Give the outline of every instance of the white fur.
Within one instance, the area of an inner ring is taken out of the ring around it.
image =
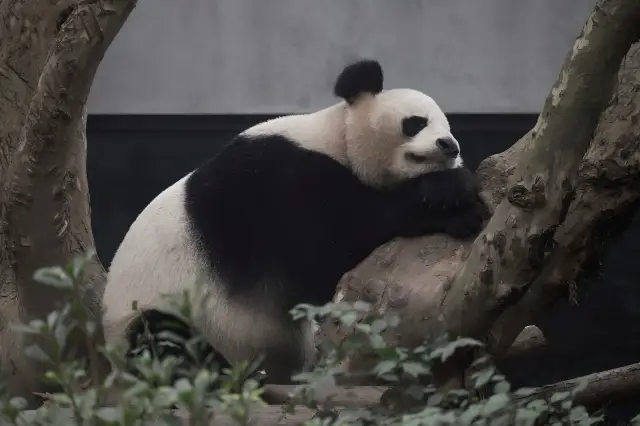
[[[451,158],[444,156],[435,141],[440,138],[449,138],[458,143],[452,134],[448,120],[438,104],[428,95],[414,89],[389,89],[374,95],[364,94],[350,107],[343,101],[313,113],[280,117],[258,124],[242,133],[246,136],[281,134],[297,142],[301,147],[326,154],[354,170],[364,182],[379,186],[438,170],[461,167],[463,163],[462,157]],[[401,125],[402,119],[413,115],[428,118],[428,125],[412,139],[403,135]],[[430,161],[418,164],[406,160],[407,152],[427,157]]]
[[[323,153],[348,166],[348,160],[346,156],[345,129],[346,103],[341,102],[313,113],[292,115],[275,118],[258,124],[244,131],[241,135],[249,137],[278,134],[289,138],[303,148]]]
[[[450,138],[458,143],[451,132],[449,123],[444,113],[433,99],[424,93],[411,89],[392,89],[383,91],[377,95],[366,95],[357,100],[353,107],[348,110],[346,131],[347,155],[354,170],[362,179],[375,185],[384,185],[390,182],[398,181],[434,171],[458,167],[463,164],[460,156],[454,159],[446,157],[435,144],[438,138]],[[429,122],[425,128],[411,139],[402,134],[401,119],[415,115],[427,118]],[[406,152],[428,157],[428,161],[421,163],[414,163],[406,159]]]

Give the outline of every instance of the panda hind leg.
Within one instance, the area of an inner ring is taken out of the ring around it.
[[[129,367],[132,373],[140,377],[141,375],[132,362],[135,357],[146,351],[161,360],[169,356],[173,356],[180,359],[172,375],[171,379],[172,383],[181,378],[192,378],[193,367],[198,366],[221,373],[223,369],[231,368],[231,364],[224,356],[205,340],[200,339],[190,352],[184,343],[197,335],[188,324],[173,315],[154,309],[144,311],[132,321],[127,330],[127,337],[129,349],[127,353],[127,357],[130,363]],[[249,371],[248,378],[257,379],[263,386],[265,377],[257,370]],[[164,332],[168,332],[179,339],[172,338]],[[215,383],[211,390],[215,390]]]
[[[277,384],[282,385],[293,384],[292,376],[302,372],[308,371],[312,366],[316,359],[317,354],[314,337],[315,326],[311,321],[305,320],[299,321],[290,321],[284,326],[281,334],[278,339],[271,341],[265,350],[263,364],[266,374],[266,382],[272,384]]]

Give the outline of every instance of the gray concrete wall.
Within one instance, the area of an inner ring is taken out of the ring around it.
[[[336,75],[345,64],[359,57],[373,57],[380,60],[386,72],[386,87],[412,87],[429,93],[448,112],[538,112],[567,52],[596,0],[139,0],[139,4],[105,56],[92,90],[89,105],[91,113],[275,113],[313,110],[332,104],[331,86]]]

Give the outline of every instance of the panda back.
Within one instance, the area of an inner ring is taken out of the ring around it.
[[[331,157],[320,152],[304,148],[295,141],[277,134],[255,136],[239,136],[216,156],[193,173],[186,183],[186,209],[195,239],[200,242],[204,254],[227,287],[229,298],[266,302],[287,311],[297,303],[323,304],[331,300],[340,277],[386,240],[398,225],[398,217],[395,212],[399,205],[396,195],[380,191],[361,182],[352,171]]]

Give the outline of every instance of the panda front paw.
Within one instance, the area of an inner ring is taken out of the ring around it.
[[[421,191],[423,198],[423,202],[426,208],[438,210],[456,210],[470,206],[476,202],[479,191],[479,186],[478,181],[474,173],[466,167],[461,168],[452,169],[430,173],[423,177]]]
[[[488,210],[485,205],[479,205],[467,212],[462,212],[452,217],[445,226],[445,233],[456,239],[465,240],[476,236],[483,230],[485,222],[488,218],[487,214]]]

